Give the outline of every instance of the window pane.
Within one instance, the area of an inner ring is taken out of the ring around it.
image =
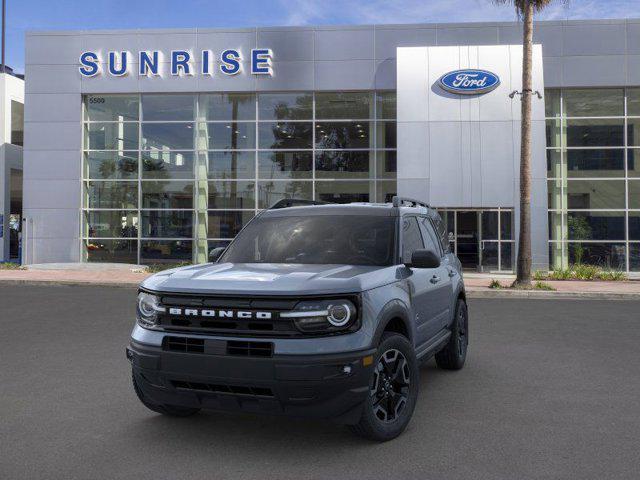
[[[370,157],[370,152],[362,151],[325,151],[316,153],[316,178],[366,178],[373,177],[373,166]]]
[[[168,240],[163,241],[153,240],[146,240],[141,242],[141,264],[166,263],[190,263],[192,260],[192,254],[193,242],[189,240]]]
[[[92,123],[90,124],[85,124],[85,148],[92,150],[138,150],[138,123]]]
[[[402,221],[402,259],[403,263],[411,263],[412,255],[415,250],[424,248],[423,240],[418,225],[416,217],[405,217]]]
[[[569,243],[569,263],[574,265],[577,264],[584,264],[598,266],[604,269],[611,270],[626,270],[626,251],[625,244],[591,243]]]
[[[640,240],[640,212],[629,212],[629,220],[628,218],[629,226],[629,240]]]
[[[207,235],[211,238],[234,238],[246,223],[250,221],[255,215],[253,211],[237,212],[230,211],[220,212],[212,211],[208,213],[208,230]]]
[[[500,244],[501,252],[501,271],[509,271],[513,270],[513,244],[510,242],[503,242]]]
[[[630,256],[629,261],[629,265],[630,271],[636,272],[640,271],[640,243],[630,243],[629,246],[629,254]]]
[[[136,238],[138,235],[138,215],[136,211],[85,211],[84,214],[86,225],[86,229],[85,236],[94,238],[99,237],[132,237]]]
[[[630,146],[640,146],[640,118],[630,118],[627,120],[628,124],[627,145]]]
[[[548,181],[548,208],[555,210],[566,208],[565,202],[563,197],[562,188],[563,180],[559,179]]]
[[[163,151],[156,150],[148,152],[142,152],[143,178],[156,179],[194,179],[194,158],[195,154],[191,152]]]
[[[141,237],[159,237],[180,238],[178,237],[191,238],[193,235],[193,213],[190,211],[141,211],[142,221]]]
[[[214,94],[200,94],[200,119],[207,121],[230,120],[255,120],[255,95],[250,93],[218,93]]]
[[[482,231],[482,240],[498,240],[498,211],[481,211]]]
[[[640,149],[627,149],[627,159],[628,177],[640,177]]]
[[[24,140],[24,104],[14,100],[11,100],[11,132],[10,143],[16,145],[23,146]]]
[[[264,179],[281,179],[312,178],[312,160],[313,154],[310,152],[259,152],[259,178]]]
[[[627,115],[632,116],[640,116],[640,88],[631,88],[627,90]]]
[[[369,202],[373,194],[373,182],[363,181],[356,182],[346,181],[316,181],[316,199],[333,203]]]
[[[373,118],[372,107],[372,92],[318,92],[316,95],[316,119],[368,119]]]
[[[629,194],[629,209],[640,209],[640,180],[631,180],[628,182]]]
[[[255,149],[255,123],[216,123],[200,124],[200,130],[205,143],[202,147],[208,149]]]
[[[570,117],[624,116],[624,95],[622,89],[563,89],[563,103],[565,116]]]
[[[124,263],[137,264],[137,252],[138,244],[137,240],[86,240],[84,243],[88,262],[113,263]]]
[[[376,181],[376,202],[385,203],[391,203],[393,196],[397,196],[397,181],[391,181],[386,180],[382,181]]]
[[[264,149],[308,149],[312,148],[312,123],[300,122],[279,122],[275,123],[267,122],[261,122],[259,125],[259,148]]]
[[[323,149],[370,148],[370,133],[369,122],[323,122],[316,124],[316,148]]]
[[[311,120],[313,116],[313,106],[312,108],[313,98],[311,93],[270,93],[266,94],[260,94],[258,98],[259,120]]]
[[[222,247],[226,248],[231,242],[231,240],[207,240],[208,248],[210,250],[217,248]]]
[[[568,177],[625,177],[624,156],[624,149],[595,150],[591,149],[587,150],[578,149],[580,150],[567,150],[567,171]]]
[[[377,170],[376,174],[377,178],[397,178],[397,151],[376,151],[377,163]]]
[[[377,119],[396,119],[396,91],[391,91],[389,92],[376,92],[377,106]]]
[[[624,146],[624,119],[592,119],[590,120],[566,120],[566,144],[568,147],[589,146],[597,147],[612,146]]]
[[[195,96],[188,94],[161,94],[157,95],[142,95],[142,117],[144,121],[193,121],[195,118]]]
[[[544,97],[545,105],[545,117],[560,117],[560,89],[546,89],[545,92],[545,99]]]
[[[89,95],[85,97],[85,103],[88,121],[114,121],[118,122],[125,121],[137,121],[139,117],[139,101],[137,95]]]
[[[312,181],[259,181],[258,186],[259,203],[258,208],[268,208],[278,201],[285,198],[312,199]]]
[[[625,209],[625,181],[590,180],[571,180],[567,182],[567,197],[568,209]]]
[[[377,126],[376,139],[376,148],[397,148],[397,143],[396,122],[379,122],[375,125]]]
[[[189,209],[193,208],[193,182],[169,181],[142,181],[142,208],[151,208],[164,209],[179,208]]]
[[[214,179],[239,178],[255,178],[255,152],[246,152],[230,151],[228,152],[204,152],[200,153],[204,160],[208,166],[208,177]]]
[[[545,122],[546,128],[546,141],[547,147],[558,148],[565,146],[566,142],[566,138],[562,136],[566,134],[563,120],[558,119],[548,120]]]
[[[147,123],[142,125],[142,145],[144,149],[165,150],[194,150],[194,123]]]
[[[88,208],[107,208],[138,209],[138,186],[137,182],[120,182],[116,181],[102,182],[97,182],[87,182],[87,186]]]
[[[483,271],[487,271],[498,270],[499,243],[490,241],[482,241],[481,244],[482,255],[481,260],[481,264]]]
[[[84,154],[85,162],[85,174],[87,178],[94,179],[135,179],[138,175],[138,155],[134,151],[130,154],[120,154],[117,152],[89,152]]]
[[[255,209],[255,182],[237,181],[209,181],[208,204],[208,209]]]
[[[625,216],[624,212],[568,212],[567,219],[568,236],[569,240],[625,240]]]
[[[557,149],[547,149],[547,178],[562,178],[562,173],[561,150]]]

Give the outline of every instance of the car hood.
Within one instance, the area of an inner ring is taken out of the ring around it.
[[[185,267],[161,272],[150,277],[142,283],[141,287],[154,291],[169,292],[250,295],[306,295],[348,293],[357,293],[384,285],[395,281],[397,267],[333,265],[269,264],[261,263],[221,263]]]

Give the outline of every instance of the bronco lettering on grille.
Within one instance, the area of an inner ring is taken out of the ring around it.
[[[270,320],[272,317],[272,312],[256,311],[244,311],[226,310],[204,309],[198,309],[170,307],[169,312],[170,315],[181,316],[198,316],[210,318],[248,319]]]

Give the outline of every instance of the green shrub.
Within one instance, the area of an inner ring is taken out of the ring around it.
[[[627,279],[627,277],[625,273],[621,271],[599,271],[596,275],[597,280],[610,281],[623,281]]]
[[[492,289],[501,289],[502,287],[502,286],[498,280],[494,279],[492,279],[489,285],[489,288]]]
[[[0,270],[22,270],[25,268],[20,265],[21,264],[10,262],[0,262]]]
[[[559,269],[557,270],[553,270],[548,277],[548,279],[553,280],[567,280],[572,278],[572,271],[569,269]]]
[[[549,277],[549,273],[542,270],[538,270],[533,273],[533,279],[538,281],[545,280]]]
[[[573,278],[580,280],[593,280],[599,272],[599,268],[595,266],[589,265],[580,264],[576,264],[573,268]]]
[[[151,264],[146,267],[147,273],[157,273],[166,270],[191,265],[191,262],[180,262],[178,263],[163,263]]]
[[[536,281],[534,285],[534,289],[539,290],[549,291],[553,291],[557,290],[554,287],[547,283],[539,281]]]

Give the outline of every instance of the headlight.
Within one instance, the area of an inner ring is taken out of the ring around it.
[[[291,318],[298,329],[305,333],[329,333],[347,330],[355,325],[357,321],[357,311],[353,302],[346,299],[338,299],[334,300],[304,301],[297,304],[294,310],[280,314],[280,318]]]
[[[141,326],[146,327],[153,327],[157,325],[158,321],[158,312],[165,312],[165,308],[161,306],[159,297],[155,295],[144,292],[139,292],[137,299],[137,319]]]

